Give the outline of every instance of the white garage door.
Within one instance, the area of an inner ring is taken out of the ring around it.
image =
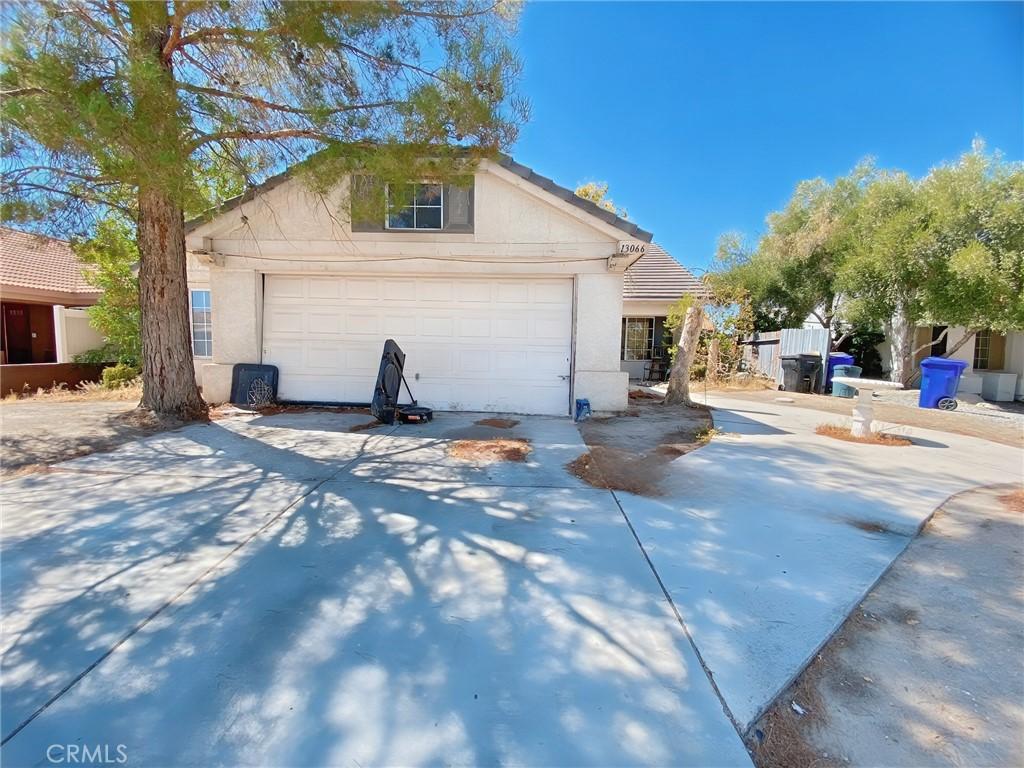
[[[366,402],[371,398],[385,338],[394,338],[406,354],[406,377],[419,402],[437,409],[564,415],[568,413],[572,320],[572,281],[568,279],[465,279],[368,277],[265,276],[263,362],[280,367],[279,397],[285,401]]]

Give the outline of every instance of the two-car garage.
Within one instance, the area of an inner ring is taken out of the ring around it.
[[[569,278],[532,278],[264,275],[263,362],[279,366],[279,399],[304,402],[367,402],[371,396],[384,339],[394,338],[407,354],[406,375],[419,402],[437,409],[566,415],[569,411],[573,328],[573,280]]]

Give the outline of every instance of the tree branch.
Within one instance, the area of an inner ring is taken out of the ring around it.
[[[335,138],[313,129],[301,129],[295,128],[264,131],[236,130],[219,132],[205,135],[194,141],[186,147],[189,154],[208,143],[227,140],[270,141],[289,138],[304,138],[322,141],[331,141]]]
[[[180,81],[177,84],[178,88],[193,93],[201,94],[244,102],[265,109],[293,114],[306,115],[332,115],[352,111],[394,106],[401,102],[392,100],[372,103],[352,105],[324,110],[308,109],[272,102],[262,98],[238,92],[227,91],[205,86],[200,86]]]
[[[43,94],[50,93],[47,90],[39,87],[24,87],[1,92],[0,93],[0,98],[12,98],[30,95]]]
[[[102,197],[83,192],[71,191],[32,182],[18,182],[17,188],[54,194],[87,203],[103,205],[119,211],[130,217],[134,217],[136,212],[131,208]]]

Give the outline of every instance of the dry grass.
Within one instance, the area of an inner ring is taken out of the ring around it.
[[[642,390],[629,390],[628,396],[630,400],[662,400],[664,397]]]
[[[999,500],[1009,512],[1024,513],[1024,489],[1021,489],[999,496]]]
[[[503,439],[475,439],[456,440],[448,445],[448,455],[459,460],[470,461],[478,463],[493,463],[499,461],[524,462],[531,449],[530,445],[528,440],[518,438],[512,439]]]
[[[714,438],[726,434],[721,430],[712,426],[697,430],[695,435],[696,441],[703,446],[710,442]]]
[[[50,389],[45,390],[40,388],[35,390],[25,389],[20,392],[10,392],[2,399],[6,402],[10,402],[29,399],[40,402],[85,402],[106,401],[121,402],[140,401],[142,397],[142,383],[141,378],[137,378],[125,386],[114,389],[109,389],[97,382],[83,382],[73,389],[68,389],[66,385],[60,384]]]
[[[777,386],[774,380],[760,375],[744,374],[734,374],[729,377],[708,381],[708,391],[733,391],[752,390],[756,391],[769,390],[776,390]],[[694,384],[703,384],[703,382],[694,382]]]
[[[809,731],[828,722],[828,714],[824,700],[819,691],[820,682],[828,667],[828,662],[820,653],[808,666],[795,683],[780,696],[775,704],[757,723],[748,734],[746,741],[757,768],[832,768],[841,764],[832,756],[827,757],[809,740]],[[794,702],[804,710],[804,715],[798,714],[791,706]]]
[[[504,418],[483,418],[473,423],[479,426],[487,426],[500,429],[511,429],[520,423],[519,420]]]
[[[749,730],[744,738],[757,768],[837,768],[846,764],[838,754],[826,754],[812,742],[815,732],[829,723],[829,711],[822,692],[829,683],[841,686],[848,695],[865,696],[869,683],[862,674],[844,664],[840,657],[841,651],[857,642],[862,635],[878,630],[883,619],[864,610],[860,604],[848,617],[846,621],[796,679]],[[802,716],[792,709],[794,701],[805,711]]]
[[[845,441],[865,444],[880,445],[894,447],[912,445],[912,441],[908,438],[896,435],[875,432],[865,437],[857,437],[853,436],[850,428],[842,425],[832,424],[821,424],[814,430],[817,434]]]

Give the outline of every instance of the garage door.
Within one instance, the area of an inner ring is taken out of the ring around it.
[[[393,337],[407,354],[406,376],[419,402],[438,409],[566,415],[568,411],[572,321],[572,281],[567,279],[463,279],[364,277],[309,277],[268,275],[265,279],[263,360],[280,368],[279,397],[284,400],[331,402],[367,402],[371,396],[384,340]]]

